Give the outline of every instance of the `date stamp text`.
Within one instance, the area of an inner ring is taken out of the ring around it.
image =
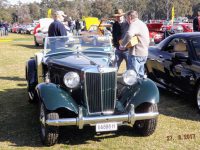
[[[194,134],[184,134],[180,135],[176,135],[178,136],[170,135],[166,136],[166,140],[168,141],[181,140],[192,140],[196,138],[196,135]]]

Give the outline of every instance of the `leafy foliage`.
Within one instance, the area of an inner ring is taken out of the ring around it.
[[[170,19],[171,17],[171,9],[173,5],[175,8],[175,17],[181,16],[194,17],[197,11],[200,6],[200,0],[41,0],[41,3],[36,3],[36,2],[28,4],[23,4],[19,2],[17,5],[13,5],[9,4],[7,0],[0,0],[0,19],[6,20],[10,22],[23,22],[37,19],[47,17],[47,12],[50,7],[53,10],[62,10],[69,16],[75,19],[81,18],[84,16],[92,16],[100,18],[111,17],[114,12],[115,8],[122,8],[126,12],[133,9],[138,11],[140,16],[143,20],[156,19]]]

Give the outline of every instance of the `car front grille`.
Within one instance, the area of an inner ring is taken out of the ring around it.
[[[116,98],[116,72],[114,72],[96,73],[86,72],[85,77],[85,88],[86,100],[89,114],[104,113],[113,113],[114,111],[115,102]]]

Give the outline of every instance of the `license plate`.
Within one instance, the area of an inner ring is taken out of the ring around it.
[[[96,124],[96,132],[112,131],[113,131],[117,130],[117,126],[118,127],[116,122],[111,122],[113,123],[102,123]]]

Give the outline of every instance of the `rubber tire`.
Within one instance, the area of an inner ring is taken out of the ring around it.
[[[31,103],[36,103],[38,100],[35,88],[35,86],[33,87],[31,87],[29,82],[28,79],[28,70],[26,66],[26,72],[25,77],[26,75],[27,86],[28,98],[28,102]],[[31,95],[33,96],[30,96]]]
[[[43,144],[47,146],[51,146],[57,143],[58,142],[59,132],[59,127],[53,126],[48,126],[47,124],[43,125],[40,120],[40,137]],[[45,119],[45,123],[47,119],[51,120],[55,119],[59,119],[59,117],[58,113],[54,112],[50,112],[47,110],[42,102],[40,102],[39,109],[40,107],[39,116],[39,120],[41,116],[41,110],[42,108],[44,113]]]
[[[35,46],[37,46],[38,48],[39,44],[36,40],[36,37],[34,35],[34,40]]]
[[[141,120],[139,120],[135,122],[134,126],[133,126],[135,131],[139,134],[143,136],[148,136],[154,133],[155,130],[157,125],[157,118],[153,118],[155,119]],[[136,108],[136,113],[154,112],[158,112],[158,109],[157,104],[146,104],[148,103],[144,104],[140,107],[137,110]]]
[[[197,106],[197,107],[200,111],[200,85],[199,85],[196,90],[195,99]],[[199,103],[198,100],[198,94],[199,96]]]

